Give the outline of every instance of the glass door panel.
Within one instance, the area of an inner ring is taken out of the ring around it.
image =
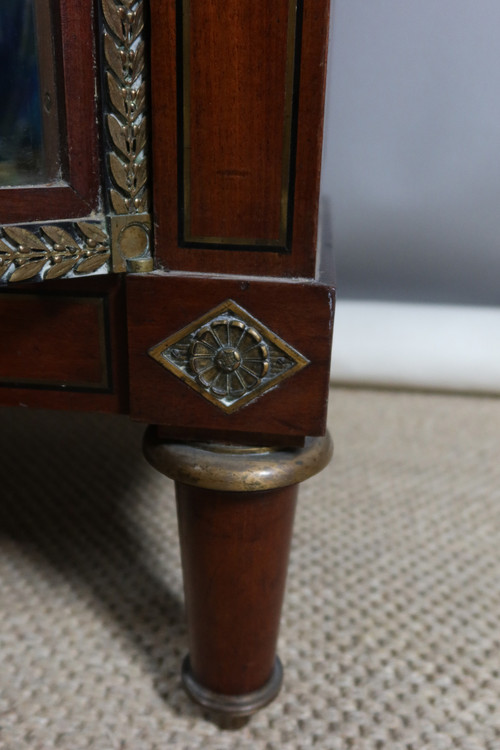
[[[4,83],[2,106],[0,110],[0,187],[46,184],[60,178],[61,166],[55,74],[52,25],[50,14],[50,3],[45,0],[0,0],[0,66]]]

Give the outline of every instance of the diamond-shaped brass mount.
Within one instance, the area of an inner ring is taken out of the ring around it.
[[[229,299],[190,324],[149,349],[148,354],[160,364],[224,412],[231,413],[239,409],[279,384],[308,365],[309,361],[261,322],[233,301]]]

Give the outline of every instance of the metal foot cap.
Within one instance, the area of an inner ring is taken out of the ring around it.
[[[262,688],[242,695],[228,695],[217,693],[201,685],[195,678],[192,673],[189,655],[186,655],[182,665],[182,678],[185,689],[193,700],[205,708],[223,715],[237,717],[249,716],[270,703],[279,693],[283,678],[283,669],[280,659],[276,657],[273,671],[269,680]]]

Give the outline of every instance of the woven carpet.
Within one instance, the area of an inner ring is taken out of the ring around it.
[[[337,446],[334,462],[325,472],[302,485],[279,648],[285,668],[284,688],[276,701],[238,729],[222,728],[187,699],[180,684],[179,665],[187,646],[172,486],[140,457],[141,427],[123,418],[0,409],[1,500],[0,505],[0,748],[7,750],[83,749],[108,750],[198,749],[271,750],[318,748],[322,750],[500,750],[500,399],[342,390],[333,391],[329,422]]]

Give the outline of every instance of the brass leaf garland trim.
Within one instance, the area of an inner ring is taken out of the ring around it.
[[[103,105],[110,146],[106,159],[109,181],[109,215],[98,220],[54,220],[48,223],[19,226],[0,226],[0,285],[13,282],[56,279],[69,276],[90,274],[99,270],[122,272],[129,270],[137,272],[152,270],[148,181],[148,125],[146,115],[147,88],[145,42],[143,37],[144,21],[144,0],[101,0],[105,65],[105,88]]]
[[[108,261],[110,257],[109,237],[103,224],[86,221],[79,221],[26,227],[14,226],[4,226],[0,228],[0,281],[17,282],[40,279],[48,280],[70,275],[86,275],[101,269]]]
[[[105,75],[110,111],[105,118],[111,149],[108,155],[109,199],[111,214],[111,228],[114,271],[150,271],[153,267],[151,254],[148,176],[148,124],[146,114],[147,91],[145,42],[143,37],[144,27],[144,0],[102,0],[102,10],[104,18],[104,54],[106,65]]]
[[[113,270],[117,272],[132,271],[150,271],[153,267],[151,252],[148,177],[148,125],[146,113],[147,91],[147,72],[145,42],[143,37],[144,27],[144,0],[102,0],[104,23],[103,43],[106,68],[105,73],[109,111],[105,119],[111,148],[107,162],[109,182],[109,201],[111,214],[112,256]]]
[[[123,0],[117,3],[113,0],[101,0],[105,22],[104,50],[107,66],[106,77],[109,99],[113,111],[106,117],[108,130],[114,149],[109,155],[109,167],[113,184],[110,190],[110,201],[114,212],[122,215],[148,212],[149,197],[146,184],[148,168],[146,148],[147,142],[145,59],[145,44],[142,35],[144,24],[144,0]]]

